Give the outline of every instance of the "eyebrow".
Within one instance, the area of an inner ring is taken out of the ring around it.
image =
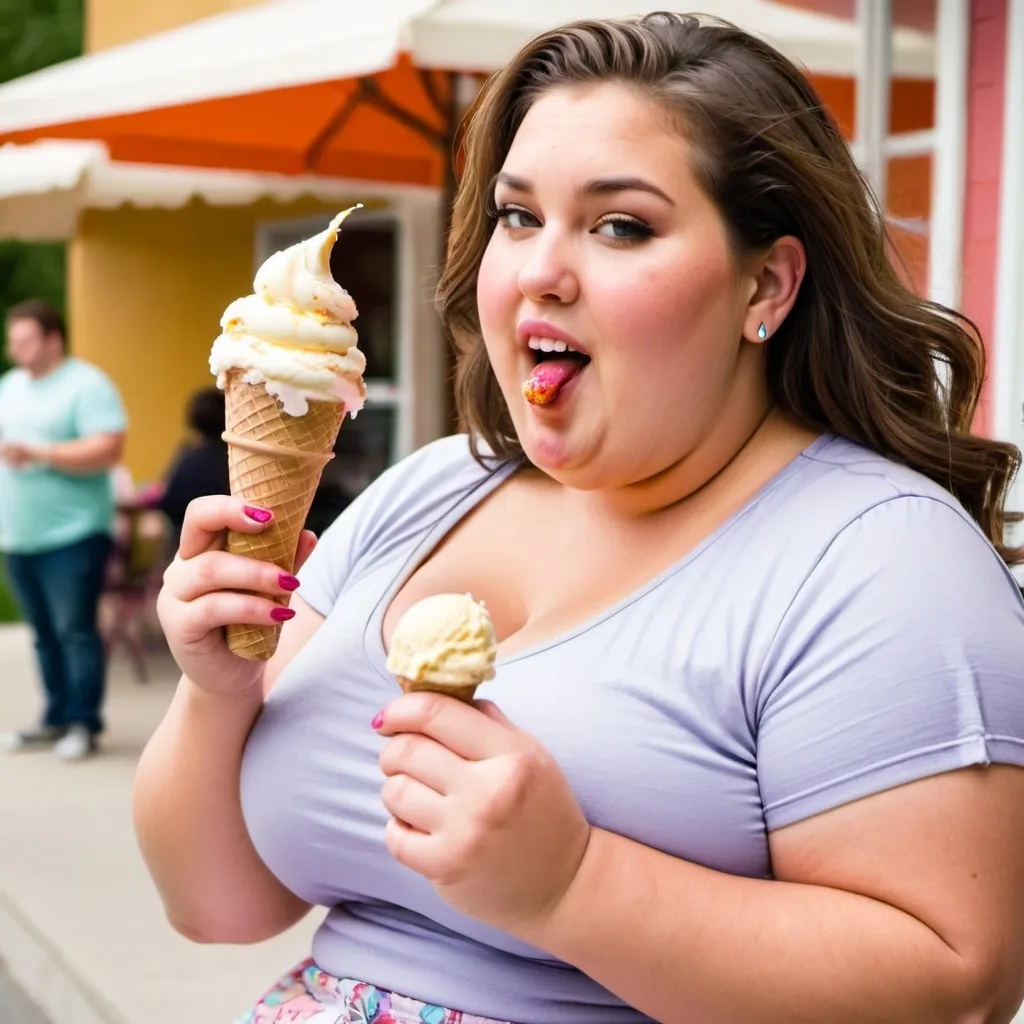
[[[630,177],[595,179],[584,184],[579,191],[581,196],[588,197],[612,194],[629,191],[637,191],[649,193],[661,199],[670,205],[675,206],[675,201],[661,189],[642,178]],[[526,194],[532,194],[533,186],[528,180],[500,171],[494,178],[494,185],[502,184],[512,190]]]

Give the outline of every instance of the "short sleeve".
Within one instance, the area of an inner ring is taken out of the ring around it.
[[[466,435],[453,435],[428,444],[383,473],[346,508],[323,534],[315,550],[298,574],[302,585],[301,598],[325,618],[340,598],[348,582],[377,555],[432,527],[476,487],[485,483],[496,471],[485,469],[472,458]]]
[[[127,418],[120,395],[112,381],[102,372],[90,370],[77,392],[75,399],[75,429],[79,437],[87,437],[104,433],[123,433],[127,427]]]
[[[814,566],[784,616],[763,668],[758,695],[757,765],[766,821],[770,831],[878,792],[949,770],[996,762],[1024,765],[1024,602],[1014,580],[988,542],[960,510],[936,498],[904,495],[886,500],[865,511],[838,534]]]

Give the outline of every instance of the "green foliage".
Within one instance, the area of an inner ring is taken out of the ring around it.
[[[23,76],[55,63],[75,57],[81,53],[83,36],[83,0],[0,0],[0,82]],[[0,324],[10,305],[28,298],[42,297],[64,311],[64,245],[50,244],[40,245],[6,241],[0,243]],[[0,355],[0,372],[7,367]],[[3,611],[3,599],[0,595],[0,616]]]
[[[0,82],[25,75],[58,62],[78,56],[82,50],[83,26],[83,0],[0,0]]]
[[[10,592],[9,585],[4,575],[2,563],[0,566],[0,623],[11,622],[15,622],[20,620],[20,615],[12,595]]]

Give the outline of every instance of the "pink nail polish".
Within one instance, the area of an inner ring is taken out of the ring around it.
[[[244,509],[245,514],[254,521],[261,524],[267,524],[272,520],[273,514],[268,510],[253,506],[246,505]]]
[[[282,589],[290,592],[299,588],[300,582],[294,575],[283,573],[279,577],[279,584]]]
[[[289,608],[283,607],[276,607],[271,611],[270,615],[273,620],[279,622],[283,622],[292,619],[295,615],[295,611]]]
[[[371,722],[372,729],[378,730],[382,727],[384,720],[384,716],[383,711],[379,711],[374,717]]]

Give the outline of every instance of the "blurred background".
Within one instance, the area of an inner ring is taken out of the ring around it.
[[[175,529],[155,501],[185,448],[198,443],[189,404],[211,384],[206,359],[224,306],[250,291],[254,271],[269,254],[321,229],[333,213],[357,201],[367,209],[347,223],[331,264],[359,307],[360,346],[367,354],[368,407],[343,428],[309,524],[319,531],[387,465],[453,428],[449,353],[432,305],[454,179],[456,125],[487,76],[539,30],[577,18],[645,13],[650,7],[613,0],[248,0],[0,0],[0,264],[0,313],[22,298],[46,298],[66,313],[72,353],[106,370],[125,399],[131,426],[118,482],[122,519],[104,619],[114,661],[108,753],[70,783],[47,762],[0,763],[0,960],[50,1016],[107,1024],[226,1020],[271,979],[260,972],[288,967],[281,949],[303,951],[305,931],[260,952],[197,952],[166,929],[134,850],[126,811],[133,759],[164,708],[173,680],[152,615],[152,601]],[[1023,443],[1024,343],[1024,0],[704,0],[698,7],[767,38],[805,65],[883,202],[897,262],[913,289],[971,315],[985,337],[990,369],[977,430]],[[30,711],[34,684],[27,635],[14,625],[0,636],[0,725]],[[0,584],[0,622],[17,619],[13,602]],[[97,800],[103,825],[79,806]],[[54,823],[82,831],[71,844]],[[17,819],[17,842],[4,832]]]

